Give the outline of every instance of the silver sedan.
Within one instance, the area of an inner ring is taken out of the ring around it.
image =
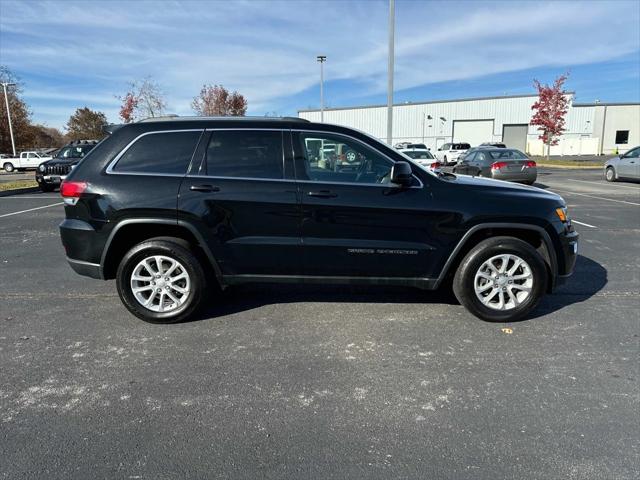
[[[607,181],[612,182],[623,179],[636,180],[640,180],[640,146],[630,149],[627,153],[612,158],[607,161],[604,166],[604,173]]]

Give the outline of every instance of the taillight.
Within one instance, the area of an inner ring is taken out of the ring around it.
[[[536,162],[534,161],[527,161],[524,166],[526,168],[533,168],[537,166]]]
[[[496,162],[491,165],[491,169],[493,170],[497,170],[502,169],[502,168],[507,166],[507,163],[503,162]]]
[[[72,205],[76,204],[80,196],[84,193],[87,188],[88,184],[85,182],[63,181],[60,188],[60,192],[65,204]]]
[[[430,166],[431,169],[436,169],[441,167],[441,163],[439,162],[432,162]]]

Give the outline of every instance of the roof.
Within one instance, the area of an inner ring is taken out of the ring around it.
[[[582,107],[605,106],[640,106],[640,102],[595,102],[591,103],[574,103],[573,106],[576,107]]]
[[[421,105],[443,103],[448,103],[472,101],[504,99],[523,98],[537,98],[539,94],[534,94],[509,95],[499,96],[477,97],[458,99],[452,99],[436,100],[417,102],[395,103],[393,105],[394,107],[414,105]],[[380,104],[376,105],[366,105],[342,107],[325,108],[324,111],[350,110],[354,109],[377,108],[386,107],[386,104]],[[321,109],[302,109],[297,112],[299,113],[310,112],[319,112]],[[569,91],[564,94],[571,95],[575,95],[575,91]]]

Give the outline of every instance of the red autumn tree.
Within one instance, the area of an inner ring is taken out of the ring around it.
[[[235,91],[231,93],[221,85],[208,85],[204,84],[198,96],[194,97],[192,104],[192,108],[197,115],[202,116],[245,116],[248,103],[244,96]]]
[[[128,92],[122,99],[122,104],[119,115],[122,120],[126,123],[130,123],[135,119],[134,113],[136,109],[138,104],[138,100],[136,96],[132,92]]]
[[[534,85],[538,91],[539,98],[531,107],[534,112],[530,125],[537,126],[540,133],[539,137],[547,147],[547,161],[550,153],[550,146],[558,144],[559,138],[565,130],[565,117],[568,110],[568,100],[563,89],[563,86],[569,75],[565,74],[555,79],[553,85],[543,85],[538,80],[534,80]]]

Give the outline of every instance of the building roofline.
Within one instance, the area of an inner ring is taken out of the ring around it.
[[[396,103],[393,104],[394,107],[404,106],[433,104],[442,103],[450,103],[471,101],[488,100],[502,99],[538,97],[538,94],[522,94],[518,95],[510,95],[481,97],[475,97],[459,99],[453,99],[437,100],[418,102]],[[333,111],[346,110],[387,107],[387,104],[378,104],[376,105],[365,105],[341,107],[324,108],[324,111]],[[298,110],[298,113],[312,112],[320,112],[319,108],[314,109],[302,109]],[[575,95],[575,91],[568,91],[564,93],[570,95]]]
[[[574,103],[573,106],[576,107],[582,107],[605,106],[640,106],[640,102],[594,102],[590,103]]]

